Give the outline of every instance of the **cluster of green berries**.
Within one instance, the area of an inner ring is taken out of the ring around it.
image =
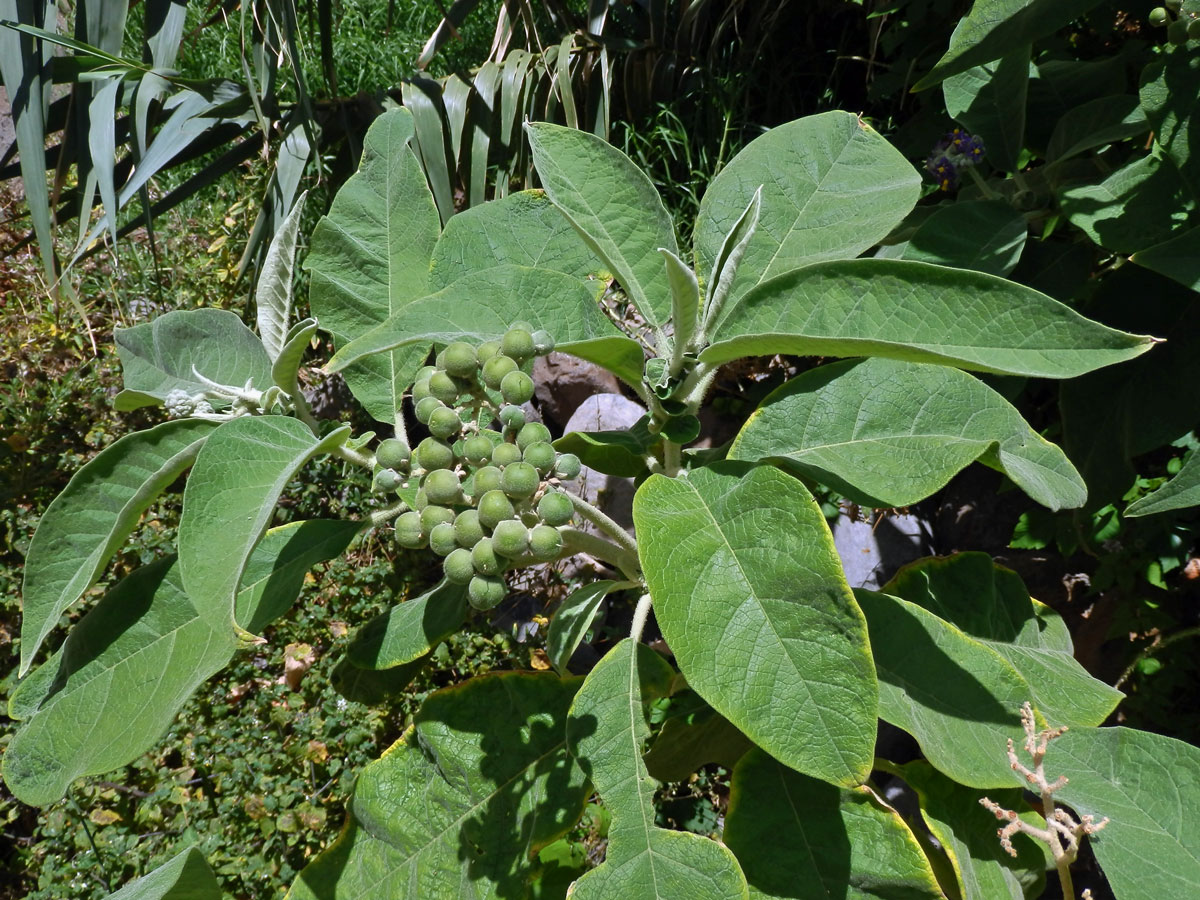
[[[1150,24],[1156,27],[1167,27],[1167,36],[1170,43],[1177,45],[1185,44],[1190,39],[1200,39],[1200,18],[1192,14],[1182,15],[1182,0],[1166,0],[1164,6],[1155,8],[1149,13],[1148,20]]]
[[[529,360],[554,348],[552,337],[518,322],[498,340],[476,346],[454,341],[438,354],[435,365],[421,370],[412,389],[416,417],[431,433],[412,450],[399,439],[384,439],[376,450],[375,490],[394,491],[418,481],[415,506],[395,520],[396,542],[408,549],[429,548],[442,557],[445,577],[452,582],[467,585],[470,602],[478,609],[491,609],[503,599],[507,590],[501,573],[519,562],[555,560],[563,549],[562,527],[574,517],[574,503],[558,484],[578,476],[582,464],[574,454],[559,454],[550,442],[551,434],[544,424],[528,421],[520,405],[533,398],[534,382],[520,367]]]

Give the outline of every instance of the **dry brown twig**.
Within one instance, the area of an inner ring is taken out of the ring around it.
[[[1097,823],[1092,815],[1083,815],[1077,823],[1067,811],[1056,807],[1053,795],[1069,782],[1065,775],[1049,782],[1044,771],[1044,759],[1049,743],[1067,731],[1066,726],[1038,732],[1031,703],[1027,702],[1021,707],[1021,717],[1026,736],[1023,747],[1032,759],[1032,769],[1023,764],[1018,757],[1012,739],[1008,740],[1007,753],[1012,769],[1022,775],[1035,793],[1039,794],[1047,827],[1043,829],[1020,819],[1016,811],[1005,809],[987,797],[981,798],[980,803],[1006,825],[997,830],[1002,847],[1014,858],[1018,854],[1011,841],[1015,834],[1022,833],[1048,845],[1053,856],[1065,898],[1075,897],[1070,867],[1077,857],[1081,839],[1102,829],[1109,821],[1107,816]],[[1085,890],[1082,900],[1090,900],[1090,891]]]

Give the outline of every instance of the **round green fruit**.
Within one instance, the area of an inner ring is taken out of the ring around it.
[[[470,551],[459,547],[447,555],[443,564],[443,568],[447,579],[456,584],[467,584],[475,577],[474,566]]]
[[[435,411],[447,407],[441,401],[431,396],[427,396],[416,402],[414,409],[415,416],[420,423],[427,425],[432,415]]]
[[[563,547],[563,537],[557,529],[548,525],[540,524],[530,530],[529,545],[530,552],[535,558],[545,561],[557,558]]]
[[[472,466],[485,466],[491,457],[493,444],[487,437],[477,434],[467,439],[463,446],[463,455]]]
[[[528,402],[534,396],[534,384],[530,376],[518,370],[509,372],[500,382],[500,392],[506,403],[518,405]]]
[[[475,544],[471,551],[473,564],[477,573],[483,575],[498,575],[502,568],[502,564],[497,555],[491,539],[486,537]]]
[[[492,390],[499,390],[505,377],[518,370],[518,364],[507,356],[497,355],[488,360],[483,366],[481,376],[485,385]]]
[[[1148,20],[1149,24],[1155,27],[1162,27],[1168,24],[1170,20],[1170,15],[1166,9],[1162,7],[1158,7],[1151,10],[1148,16]]]
[[[453,510],[446,507],[430,504],[419,513],[422,530],[425,535],[429,535],[437,525],[445,523],[452,523],[456,517]]]
[[[468,598],[471,605],[476,609],[482,611],[490,610],[502,602],[507,593],[507,589],[503,579],[492,576],[475,576],[470,581],[468,587]]]
[[[479,518],[478,510],[468,509],[458,514],[454,522],[454,526],[456,541],[461,547],[469,549],[485,536],[484,530]]]
[[[551,441],[551,433],[545,425],[539,422],[530,422],[522,427],[518,433],[516,440],[517,446],[523,450],[534,443]]]
[[[382,441],[376,449],[376,461],[378,465],[390,469],[399,469],[406,468],[411,457],[411,448],[402,440],[394,438],[389,438]]]
[[[458,476],[454,471],[447,469],[438,469],[428,473],[425,477],[422,484],[430,503],[446,506],[458,503],[461,499],[462,495],[460,482]]]
[[[408,511],[396,519],[395,530],[397,542],[403,547],[409,549],[419,549],[425,546],[425,533],[422,527],[420,514],[414,511]]]
[[[445,440],[457,435],[461,428],[461,421],[455,410],[445,407],[433,410],[427,423],[429,430],[435,437]]]
[[[511,501],[502,490],[492,490],[483,494],[478,501],[477,508],[480,522],[486,529],[493,529],[502,521],[512,519],[515,514]]]
[[[451,342],[445,349],[443,363],[446,372],[452,376],[468,379],[473,379],[478,367],[478,362],[475,348],[471,345],[462,341]]]
[[[522,458],[522,452],[515,444],[505,443],[501,443],[496,445],[492,450],[491,460],[493,465],[500,467],[505,467],[514,463],[519,462]]]
[[[556,461],[557,454],[552,445],[546,442],[536,442],[526,447],[523,456],[523,461],[534,467],[543,476],[547,475],[552,471]]]
[[[377,493],[384,493],[392,491],[399,487],[402,482],[402,476],[394,470],[390,468],[383,468],[375,473],[372,484],[372,490]]]
[[[1182,10],[1183,0],[1164,0],[1164,6],[1170,11],[1177,14]]]
[[[416,511],[420,512],[426,508],[429,504],[428,496],[424,490],[419,488],[415,496],[413,505]]]
[[[485,341],[477,348],[476,353],[478,364],[481,367],[490,359],[496,356],[500,353],[500,341]]]
[[[501,489],[510,497],[517,499],[524,499],[530,497],[537,489],[541,480],[540,476],[533,466],[524,462],[516,462],[505,467],[502,474]]]
[[[488,492],[500,489],[502,472],[500,468],[490,465],[479,469],[474,473],[472,492],[473,496],[480,497]]]
[[[551,526],[558,526],[567,524],[574,517],[574,505],[568,496],[560,491],[547,491],[538,502],[537,509],[538,515],[545,524]]]
[[[576,454],[564,453],[559,455],[555,465],[555,473],[557,477],[566,480],[570,480],[575,478],[580,474],[582,466],[581,462]]]
[[[505,429],[512,431],[518,431],[523,427],[526,422],[526,417],[523,409],[518,406],[506,405],[499,410],[499,418]]]
[[[411,393],[413,403],[416,404],[431,396],[429,378],[425,377],[414,382]]]
[[[429,380],[430,394],[449,406],[455,404],[460,392],[459,387],[450,375],[444,372],[436,372]]]
[[[522,363],[536,354],[536,347],[532,336],[529,331],[523,328],[512,328],[501,338],[501,351],[504,355]]]
[[[458,548],[455,533],[455,529],[452,523],[443,522],[434,526],[429,533],[429,544],[431,549],[435,554],[445,557]]]
[[[497,524],[491,538],[494,550],[501,555],[511,558],[516,558],[525,553],[529,545],[529,531],[524,524],[516,520],[506,520]]]
[[[421,466],[428,471],[439,469],[447,469],[454,465],[455,455],[451,446],[435,438],[431,437],[423,440],[416,449],[416,459]]]
[[[531,336],[535,349],[536,355],[546,355],[554,349],[555,343],[553,336],[544,330],[538,330],[533,332]]]

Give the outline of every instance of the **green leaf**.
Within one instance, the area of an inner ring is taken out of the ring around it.
[[[678,253],[673,224],[652,182],[624,153],[592,134],[542,122],[525,125],[535,166],[547,194],[594,252],[604,262],[651,327],[661,328],[671,315],[671,294],[659,247]]]
[[[256,390],[264,390],[271,386],[271,361],[259,338],[232,311],[206,308],[172,311],[144,325],[115,329],[114,337],[121,362],[125,389],[116,398],[115,407],[122,411],[160,404],[172,390],[183,390],[192,395],[208,388],[194,373],[221,384],[241,389],[248,381]]]
[[[1111,251],[1128,254],[1168,240],[1188,220],[1188,212],[1195,207],[1195,198],[1182,180],[1171,159],[1150,155],[1133,160],[1098,184],[1069,187],[1062,191],[1059,198],[1063,211],[1071,222],[1082,230],[1097,244]]]
[[[702,325],[705,330],[705,341],[709,324],[716,318],[727,300],[733,287],[742,258],[750,241],[756,233],[761,214],[763,186],[759,186],[754,193],[744,212],[731,227],[722,244],[719,252],[713,261],[712,270],[706,289]]]
[[[447,344],[458,339],[479,342],[500,339],[514,321],[527,321],[536,329],[545,329],[555,340],[556,350],[583,358],[609,369],[630,384],[641,384],[643,353],[640,345],[620,332],[599,309],[587,287],[575,277],[551,270],[509,265],[502,265],[464,276],[437,293],[409,304],[375,329],[340,349],[325,368],[335,373],[372,354],[412,345]]]
[[[179,527],[178,544],[183,583],[198,612],[212,628],[232,628],[234,621],[234,598],[251,553],[270,523],[276,502],[286,486],[308,460],[343,443],[350,429],[346,425],[318,439],[298,420],[280,416],[253,416],[234,419],[221,425],[210,437],[201,451],[185,488],[183,512]]]
[[[697,834],[662,829],[653,825],[655,781],[650,777],[640,755],[649,733],[644,706],[656,686],[665,687],[673,674],[665,662],[646,646],[624,638],[593,668],[571,707],[568,731],[571,751],[589,775],[612,817],[605,861],[576,882],[569,895],[575,900],[598,898],[654,898],[658,900],[733,900],[748,897],[745,880],[732,853],[723,845]]]
[[[1080,814],[1111,818],[1105,829],[1088,840],[1115,896],[1122,900],[1158,900],[1169,897],[1193,897],[1200,891],[1200,831],[1194,825],[1200,805],[1200,748],[1163,736],[1122,727],[1073,729],[1050,744],[1045,763],[1049,777],[1068,776],[1069,782],[1054,797]]]
[[[116,551],[136,527],[144,510],[193,462],[215,425],[202,420],[168,421],[146,431],[128,434],[100,453],[73,475],[67,486],[43,513],[26,555],[22,600],[21,675],[26,672],[46,636],[57,626],[60,615],[94,583]]]
[[[109,896],[108,900],[221,900],[222,894],[220,885],[200,850],[195,847],[190,847],[159,867]]]
[[[468,609],[465,587],[444,580],[419,596],[394,605],[384,613],[372,619],[360,628],[347,649],[347,656],[352,664],[365,669],[387,669],[410,662],[427,654],[442,640],[456,631],[466,617]]]
[[[863,782],[869,774],[876,733],[876,686],[864,619],[848,588],[825,520],[808,491],[796,480],[771,467],[727,462],[689,471],[687,478],[650,477],[635,494],[634,514],[641,560],[653,601],[656,619],[691,688],[764,750],[794,769],[835,783],[851,785]]]
[[[644,757],[647,770],[652,777],[663,782],[685,781],[702,766],[709,763],[716,763],[732,770],[737,761],[754,746],[742,733],[725,718],[705,704],[702,709],[668,718]]]
[[[920,560],[904,567],[883,589],[884,593],[915,603],[965,632],[1009,661],[1030,686],[1030,697],[1044,716],[1056,725],[1095,726],[1106,720],[1123,696],[1121,692],[1092,677],[1075,659],[1070,632],[1058,613],[1031,598],[1018,574],[995,564],[986,553],[959,553],[950,557]]]
[[[1200,243],[1200,227],[1195,227],[1180,233],[1175,237],[1137,252],[1131,257],[1133,262],[1166,276],[1191,289],[1200,292],[1200,256],[1194,250]]]
[[[953,75],[1002,57],[1016,48],[1030,43],[1055,32],[1098,4],[1101,0],[976,0],[967,16],[960,20],[951,39],[948,51],[929,72],[916,83],[913,90],[923,90],[939,83]]]
[[[909,506],[933,494],[964,467],[977,460],[1003,472],[1036,501],[1053,509],[1081,506],[1086,499],[1085,483],[1059,448],[1040,437],[1003,397],[974,377],[956,369],[887,359],[847,360],[810,370],[774,390],[748,419],[729,450],[728,458],[755,461],[765,458],[783,459],[787,466],[832,487],[861,504],[873,507]]]
[[[751,888],[752,899],[825,900],[834,896],[851,900],[913,900],[943,897],[930,864],[912,832],[895,810],[881,802],[869,787],[839,788],[787,768],[756,748],[745,755],[734,770],[723,838],[738,858]]]
[[[1136,98],[1126,94],[1118,94],[1094,99],[1070,110],[1057,123],[1046,150],[1046,161],[1050,163],[1067,159],[1091,149],[1144,134],[1150,126]]]
[[[1164,149],[1190,186],[1193,194],[1200,194],[1200,155],[1194,157],[1191,152],[1197,142],[1197,122],[1195,98],[1200,94],[1200,48],[1194,40],[1185,45],[1168,47],[1143,70],[1140,82],[1140,101],[1150,126],[1154,130],[1156,143]]]
[[[412,661],[386,669],[367,669],[354,665],[347,657],[343,657],[334,667],[330,675],[330,681],[335,690],[345,698],[369,706],[380,706],[401,695],[425,668],[432,656],[431,652]]]
[[[997,168],[1009,172],[1016,172],[1020,167],[1020,157],[1025,145],[1024,135],[1030,64],[1030,45],[1014,47],[1001,58],[966,70],[945,80],[942,85],[948,115],[978,137],[982,137],[987,160]],[[962,36],[957,30],[950,42],[950,52],[954,51]]]
[[[1154,338],[1112,330],[1033,290],[994,276],[908,261],[863,259],[815,264],[764,282],[726,314],[715,331],[714,343],[700,355],[706,363],[722,363],[745,356],[775,354],[838,356],[881,356],[917,362],[929,362],[977,371],[1059,378],[1068,378],[1140,355],[1153,345]]]
[[[1015,267],[1026,244],[1028,226],[1024,216],[1002,201],[983,200],[959,202],[939,208],[920,225],[909,241],[901,257],[903,259],[973,270],[1004,277]]]
[[[767,280],[812,262],[854,257],[886,236],[912,209],[919,195],[920,177],[914,167],[880,135],[853,114],[832,111],[782,125],[755,139],[731,160],[705,191],[695,232],[697,270],[712,271],[731,232],[742,218],[761,186],[761,213],[739,264],[730,296],[723,306],[727,312],[750,289]]]
[[[926,762],[917,760],[897,769],[898,773],[919,795],[921,816],[950,859],[962,900],[1020,900],[1041,896],[1045,881],[1047,862],[1042,846],[1021,832],[1011,838],[1018,855],[1014,860],[999,844],[995,817],[980,806],[979,799],[986,795],[1006,809],[1019,810],[1026,806],[1020,788],[983,791],[959,785],[935,770]],[[1029,810],[1020,816],[1037,828],[1045,828],[1044,819]]]
[[[526,190],[462,211],[449,220],[433,251],[430,275],[430,289],[440,290],[462,277],[496,266],[517,265],[558,271],[589,282],[594,296],[604,291],[607,279],[607,269],[542,190]]]
[[[313,314],[333,337],[339,349],[370,331],[414,300],[429,294],[429,266],[441,224],[424,174],[409,144],[413,134],[412,113],[399,107],[377,118],[366,135],[359,169],[338,192],[327,216],[322,218],[313,233],[305,266],[311,274],[310,302]],[[402,396],[429,348],[425,344],[363,362],[346,373],[347,384],[369,413],[382,422],[392,422]]]
[[[300,224],[306,193],[299,198],[273,238],[266,254],[256,288],[255,300],[259,335],[272,363],[277,362],[285,346],[290,327],[293,282],[296,250]]]
[[[586,466],[603,474],[619,477],[638,477],[646,472],[646,458],[660,438],[648,431],[649,416],[644,416],[626,431],[570,432],[553,442],[557,451],[575,453]]]
[[[586,584],[575,590],[563,600],[551,620],[546,639],[547,654],[556,671],[564,676],[568,674],[567,663],[587,632],[602,601],[611,592],[629,587],[631,583],[606,580],[600,580]]]
[[[286,334],[283,346],[272,367],[272,378],[275,384],[291,397],[295,398],[301,389],[298,382],[297,377],[304,355],[318,329],[318,324],[315,319],[308,318],[296,323]]]
[[[430,695],[415,718],[414,728],[360,773],[350,807],[349,823],[338,840],[303,870],[288,895],[291,900],[332,897],[367,900],[450,897],[475,900],[526,896],[533,867],[529,857],[564,834],[580,817],[589,792],[585,777],[565,749],[565,726],[568,706],[580,680],[561,681],[556,675],[506,672],[477,678]]]
[[[1124,517],[1135,517],[1188,508],[1200,505],[1200,453],[1193,453],[1174,477],[1160,488],[1129,505],[1124,512]]]
[[[1031,698],[1031,688],[1011,664],[990,647],[915,604],[884,594],[858,589],[854,593],[867,619],[879,681],[879,717],[911,734],[933,766],[964,785],[982,788],[1011,786],[1013,775],[1004,752],[1006,739],[1021,739],[1020,706]]]
[[[682,354],[693,342],[697,335],[699,323],[700,305],[699,284],[696,275],[689,266],[671,251],[662,248],[658,251],[662,257],[667,273],[671,294],[671,304],[672,341],[675,348],[673,359],[682,359]]]

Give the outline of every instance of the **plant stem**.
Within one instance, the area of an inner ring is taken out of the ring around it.
[[[368,519],[372,527],[378,527],[398,517],[409,509],[408,505],[404,500],[400,500],[395,503],[386,507],[380,508],[369,513]]]
[[[630,639],[635,643],[640,641],[652,604],[650,592],[646,592],[639,599],[634,611],[630,634]]]
[[[302,392],[298,387],[294,394],[290,395],[297,418],[310,428],[314,435],[319,437],[319,424],[313,415],[310,407]]]
[[[675,477],[679,473],[681,466],[681,445],[675,442],[668,440],[664,440],[663,444],[664,454],[664,459],[662,469],[662,473],[668,477]]]
[[[402,409],[395,410],[394,425],[394,434],[396,438],[404,442],[405,446],[409,444],[406,426]]]
[[[1125,669],[1114,684],[1115,688],[1119,689],[1132,675],[1139,663],[1179,640],[1194,636],[1200,636],[1200,626],[1192,626],[1175,632],[1156,641],[1143,649]]]
[[[342,445],[331,451],[331,455],[364,468],[372,468],[374,464],[374,460],[373,455],[364,453],[346,446]]]
[[[631,534],[614,520],[595,506],[573,493],[566,492],[580,516],[595,526],[611,538],[622,549],[636,556],[638,551],[636,540]]]
[[[640,583],[638,560],[636,554],[632,554],[603,537],[568,526],[561,529],[565,546],[573,551],[585,553],[617,568],[631,582]]]

